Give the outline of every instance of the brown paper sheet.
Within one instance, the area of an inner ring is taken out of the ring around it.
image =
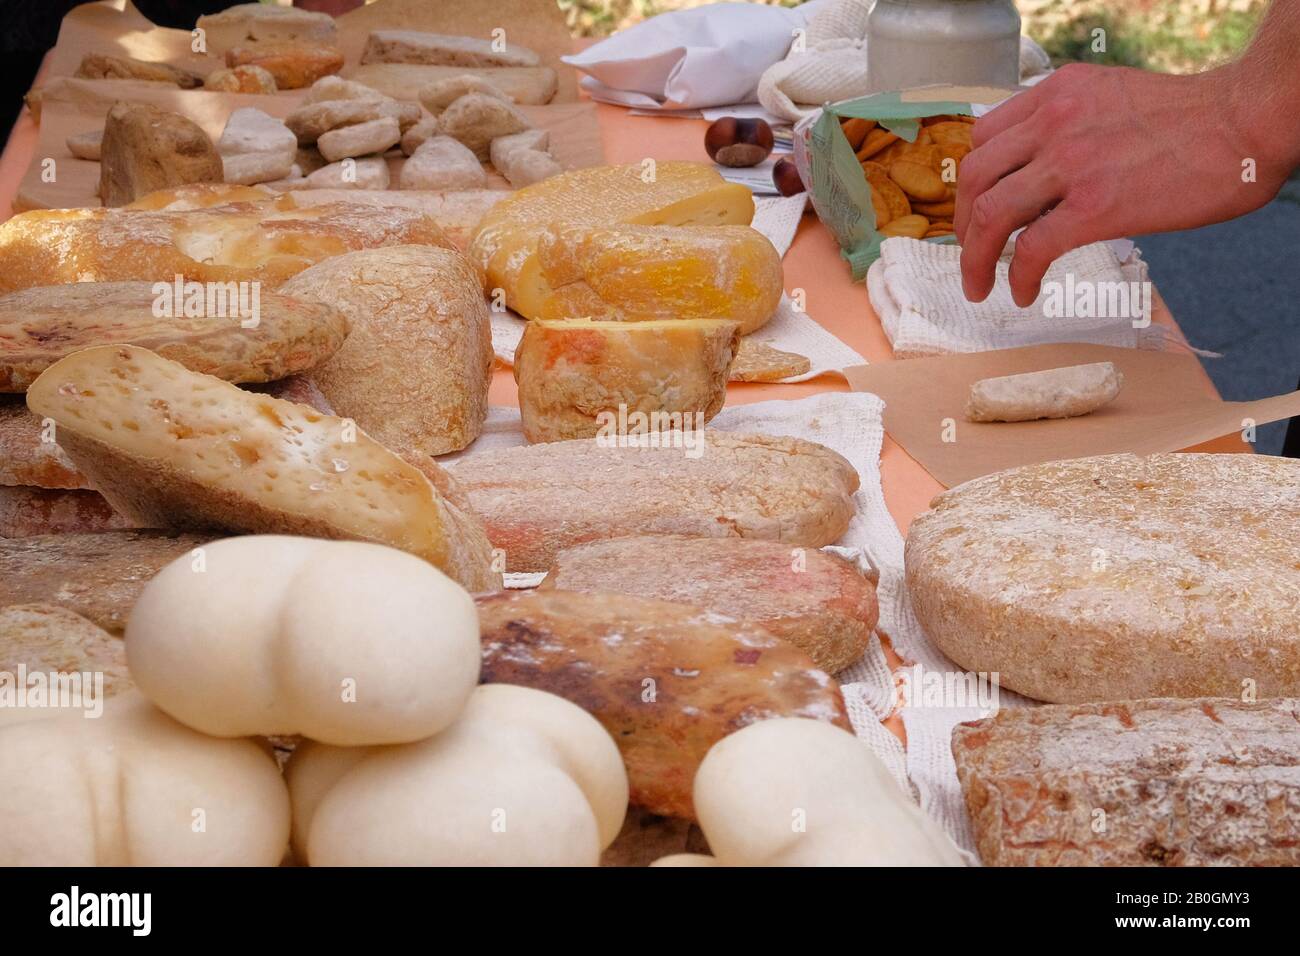
[[[231,111],[252,106],[282,119],[295,107],[305,91],[288,91],[270,96],[177,89],[168,84],[128,80],[87,80],[72,77],[84,53],[94,51],[161,61],[207,73],[219,65],[213,58],[190,54],[190,33],[153,26],[129,4],[119,11],[111,2],[80,6],[66,16],[51,61],[50,78],[41,88],[40,133],[38,147],[14,200],[14,211],[98,205],[99,163],[75,159],[65,146],[69,135],[102,127],[105,112],[118,100],[147,103],[191,117],[216,141]],[[354,64],[371,28],[405,28],[488,37],[493,26],[505,25],[508,40],[533,48],[560,74],[560,91],[549,105],[519,107],[532,123],[551,132],[551,152],[566,169],[597,165],[605,161],[595,104],[577,100],[574,71],[557,60],[572,47],[559,9],[546,0],[494,0],[489,4],[424,0],[381,0],[339,18],[341,44]],[[488,168],[493,186],[508,189],[507,182]],[[390,159],[395,184],[403,159]]]
[[[1250,402],[1225,402],[1207,392],[1198,360],[1193,355],[1084,344],[1055,344],[891,362],[846,369],[845,374],[853,390],[875,393],[885,401],[884,426],[887,432],[939,482],[948,488],[980,476],[1025,464],[1125,452],[1141,455],[1182,450],[1227,435],[1242,432],[1248,419],[1259,425],[1300,414],[1300,391]],[[1014,423],[969,423],[963,415],[970,386],[979,379],[1102,361],[1111,361],[1124,375],[1124,386],[1115,401],[1093,413],[1075,418]],[[945,431],[956,440],[945,441]]]

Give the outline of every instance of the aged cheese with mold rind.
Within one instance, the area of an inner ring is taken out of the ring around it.
[[[755,210],[751,192],[742,185],[726,182],[713,167],[697,163],[672,161],[655,163],[592,167],[565,172],[520,190],[496,205],[479,225],[470,248],[470,256],[484,281],[485,290],[503,289],[507,304],[526,318],[540,318],[552,291],[538,257],[538,244],[544,230],[556,221],[593,226],[625,224],[660,225],[749,225]]]
[[[532,442],[594,437],[601,429],[602,416],[618,416],[620,405],[629,413],[669,413],[687,427],[699,427],[714,417],[724,404],[728,369],[737,345],[737,325],[733,322],[684,319],[647,322],[535,321],[527,325],[515,357],[514,376],[519,385],[520,409],[525,437]]]

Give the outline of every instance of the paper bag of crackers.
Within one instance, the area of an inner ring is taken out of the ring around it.
[[[971,148],[971,131],[976,118],[1015,91],[945,87],[929,87],[923,89],[884,93],[829,105],[796,126],[794,138],[795,161],[819,215],[835,235],[857,281],[878,256],[881,241],[897,235],[937,242],[952,242],[956,191],[962,160]]]

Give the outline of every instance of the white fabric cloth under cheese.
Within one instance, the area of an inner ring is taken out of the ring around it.
[[[781,380],[785,382],[805,381],[828,371],[835,371],[865,363],[865,359],[805,313],[796,310],[796,303],[787,295],[783,295],[777,312],[769,323],[751,335],[753,340],[783,351],[795,353],[807,357],[811,364],[808,373]],[[755,198],[756,211],[752,226],[767,237],[783,257],[792,243],[803,215],[806,193],[791,197]],[[494,353],[504,362],[511,365],[527,322],[512,312],[492,312],[492,334]]]
[[[718,3],[658,14],[578,53],[561,59],[586,74],[581,84],[595,100],[644,109],[689,109],[752,102],[762,71],[785,56],[797,29],[803,29],[812,15],[831,0],[814,0],[795,8],[737,3]]]
[[[1066,289],[1102,282],[1144,283],[1148,279],[1147,267],[1135,246],[1122,262],[1107,243],[1095,243],[1069,252],[1050,266],[1044,280],[1044,292],[1028,308],[1017,307],[1012,299],[1008,278],[1011,241],[997,266],[994,290],[982,303],[969,303],[961,288],[960,247],[897,237],[882,242],[880,258],[869,269],[866,280],[871,302],[897,355],[910,356],[973,352],[1059,342],[1082,342],[1123,347],[1162,349],[1170,344],[1166,328],[1154,325],[1136,329],[1131,317],[1057,317],[1044,315],[1047,283],[1058,282]]]

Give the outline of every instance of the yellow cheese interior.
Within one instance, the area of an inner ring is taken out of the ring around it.
[[[784,286],[780,254],[763,234],[745,225],[697,226],[666,226],[631,224],[592,226],[556,223],[545,229],[538,243],[538,259],[552,293],[539,307],[542,318],[560,318],[582,315],[625,321],[667,318],[698,318],[736,320],[744,335],[766,324],[778,307]]]
[[[640,164],[594,167],[569,171],[523,189],[497,204],[477,227],[469,252],[489,293],[496,288],[504,289],[507,304],[526,318],[538,318],[552,290],[538,262],[537,245],[542,231],[553,222],[593,225],[628,223],[656,225],[697,225],[750,224],[754,211],[753,197],[747,187],[726,182],[712,166],[686,162],[659,162],[652,168]]]
[[[346,534],[390,544],[439,564],[447,557],[437,493],[421,473],[345,421],[301,405],[242,390],[219,379],[191,371],[148,350],[131,346],[105,346],[78,351],[54,364],[35,381],[27,393],[28,406],[39,415],[53,418],[58,428],[102,442],[127,458],[160,462],[196,482],[281,512],[306,515],[326,521]]]

